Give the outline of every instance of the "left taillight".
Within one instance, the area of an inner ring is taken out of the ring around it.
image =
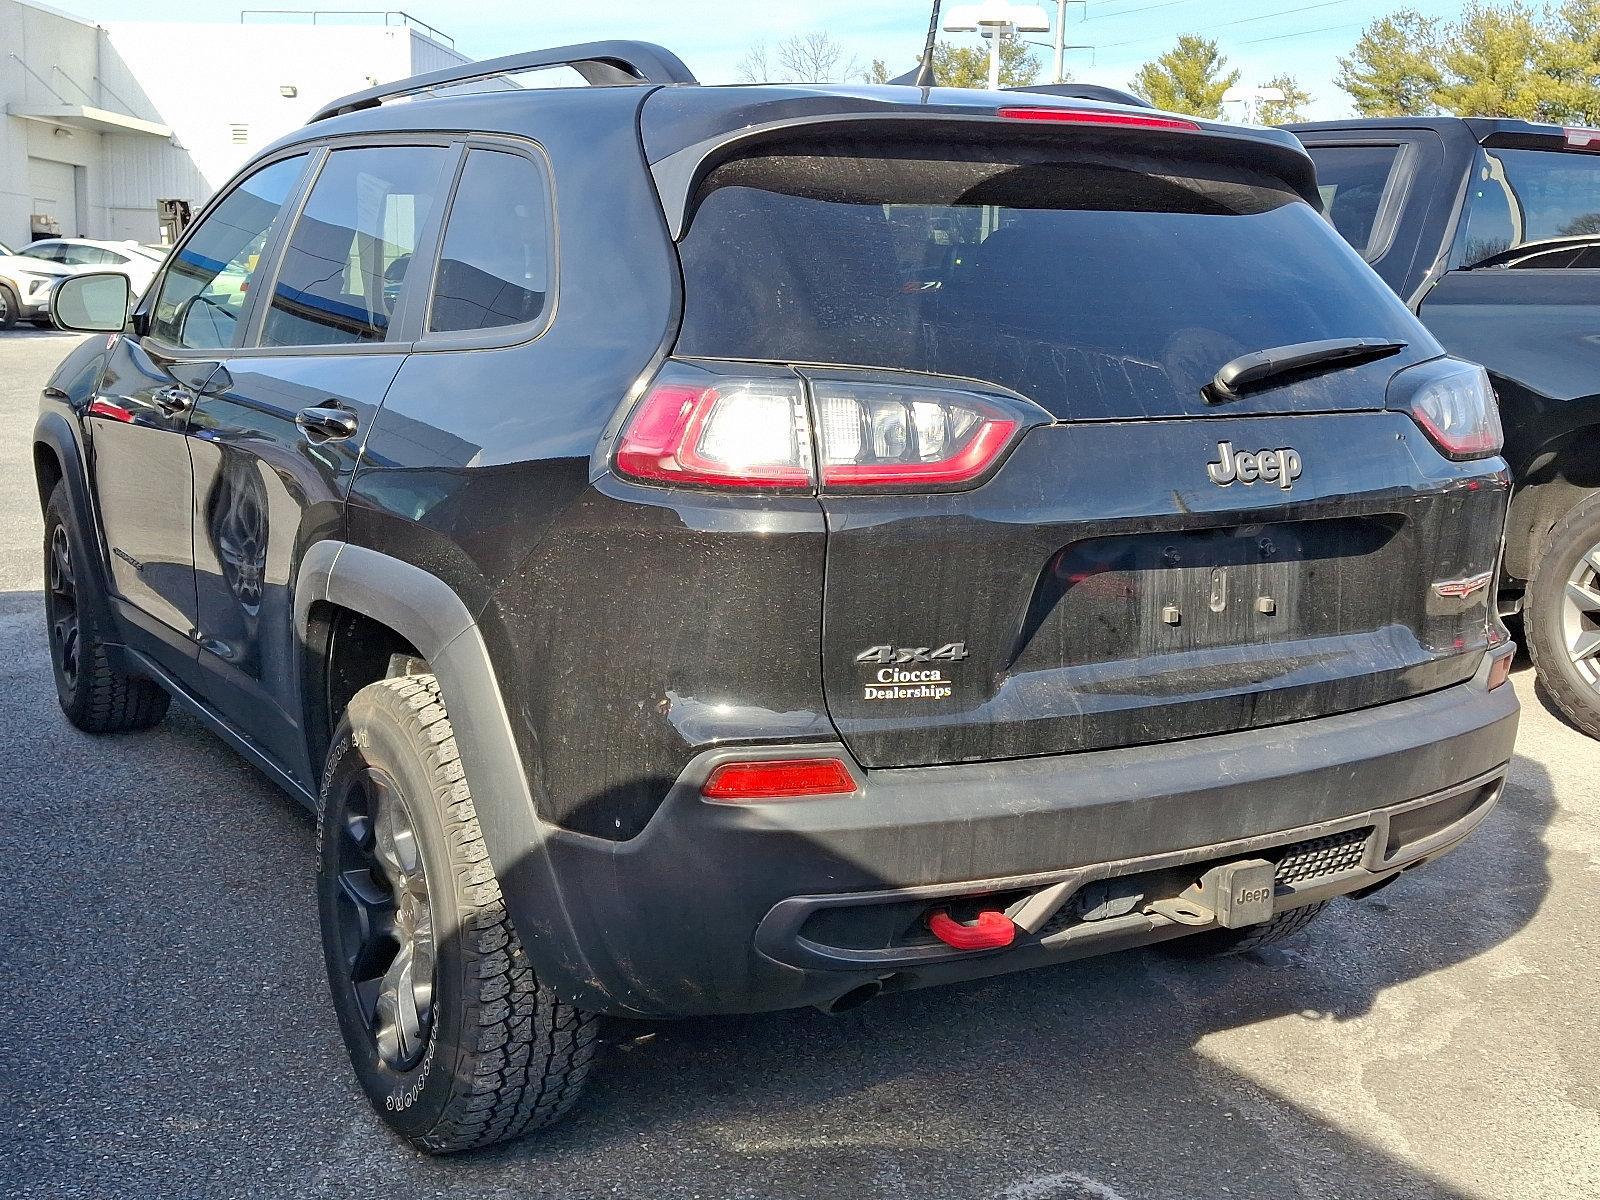
[[[721,380],[713,385],[658,383],[642,399],[623,432],[615,454],[615,466],[621,474],[650,483],[778,490],[809,490],[814,486],[810,434],[805,399],[798,380]]]
[[[801,379],[719,378],[709,384],[660,381],[641,400],[622,431],[613,460],[619,474],[644,482],[704,487],[777,490],[868,491],[960,490],[986,479],[1016,441],[1026,422],[1002,401],[958,389],[822,379],[812,380],[809,392]]]

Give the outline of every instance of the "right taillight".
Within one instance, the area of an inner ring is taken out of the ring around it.
[[[853,381],[824,376],[805,381],[797,377],[691,377],[675,365],[644,395],[622,430],[613,459],[618,473],[643,482],[717,488],[843,491],[946,491],[970,487],[987,477],[1017,440],[1025,425],[1046,419],[1014,401],[939,386]]]
[[[1399,372],[1389,386],[1390,406],[1406,411],[1442,453],[1451,459],[1463,460],[1488,457],[1499,453],[1503,445],[1503,433],[1497,403],[1487,374],[1481,366],[1447,357],[1420,364]]]

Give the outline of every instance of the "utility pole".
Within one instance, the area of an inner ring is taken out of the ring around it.
[[[1087,0],[1056,0],[1057,13],[1053,40],[1054,60],[1053,82],[1059,84],[1065,82],[1064,55],[1066,48],[1064,28],[1067,5],[1071,3],[1084,3],[1086,8]]]

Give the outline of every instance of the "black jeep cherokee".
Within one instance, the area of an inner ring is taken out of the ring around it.
[[[122,276],[75,276],[54,294],[60,324],[103,333],[72,352],[46,389],[34,449],[47,523],[48,612],[60,701],[75,724],[97,733],[150,726],[173,697],[319,815],[319,898],[333,1002],[366,1094],[397,1131],[430,1152],[484,1145],[555,1119],[575,1100],[595,1046],[596,1019],[852,1006],[876,995],[1188,936],[1188,949],[1237,950],[1295,931],[1334,896],[1369,891],[1460,843],[1497,799],[1517,726],[1508,641],[1489,604],[1509,485],[1483,372],[1451,358],[1320,216],[1311,162],[1291,137],[1066,97],[895,87],[697,87],[679,60],[653,46],[608,42],[484,63],[348,97],[254,160],[203,212],[131,318]],[[561,62],[603,87],[508,89],[507,74]]]

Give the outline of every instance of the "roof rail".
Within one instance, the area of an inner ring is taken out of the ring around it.
[[[476,61],[383,84],[347,95],[322,106],[311,118],[311,122],[379,106],[385,100],[403,97],[440,87],[549,67],[570,66],[592,85],[693,84],[698,82],[686,65],[674,54],[660,46],[640,41],[610,40],[524,52],[482,61]]]

